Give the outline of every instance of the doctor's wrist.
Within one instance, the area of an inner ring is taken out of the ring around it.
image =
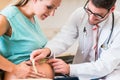
[[[66,75],[70,75],[70,65],[68,63],[68,74]]]
[[[71,65],[67,64],[67,69],[65,70],[67,70],[65,75],[69,76],[70,74],[70,66]]]

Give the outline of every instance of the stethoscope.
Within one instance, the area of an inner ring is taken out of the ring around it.
[[[101,47],[102,48],[106,50],[109,48],[109,43],[113,32],[114,26],[114,13],[112,13],[112,26],[110,34],[106,43],[107,44],[102,44]]]
[[[111,31],[109,35],[108,40],[107,39],[106,43],[102,44],[101,47],[101,48],[106,49],[110,48],[109,47],[110,40],[113,32],[114,26],[114,13],[112,13],[112,24]],[[83,29],[84,35],[87,35],[87,31],[85,26]],[[83,47],[84,45],[83,49],[84,47],[83,51],[84,53],[85,45],[85,41],[82,43],[84,44]],[[84,36],[84,38],[85,38],[85,37]]]

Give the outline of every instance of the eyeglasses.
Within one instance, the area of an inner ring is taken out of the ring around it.
[[[90,0],[88,0],[85,5],[84,8],[85,11],[89,14],[93,14],[96,18],[100,20],[106,17],[107,14],[109,13],[110,9],[108,9],[107,13],[103,16],[97,13],[93,13],[87,6],[87,5],[89,1]]]

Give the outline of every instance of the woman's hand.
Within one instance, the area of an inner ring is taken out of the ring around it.
[[[69,74],[70,72],[70,66],[61,59],[49,59],[48,62],[49,63],[52,65],[55,72],[56,73]]]
[[[28,63],[27,62],[23,62],[15,66],[13,70],[11,70],[13,71],[8,74],[12,74],[16,77],[22,79],[26,78],[31,72],[32,70],[32,66],[28,65]]]
[[[33,69],[33,67],[30,61],[25,61],[27,62],[23,62],[15,66],[15,67],[12,73],[13,74],[18,78],[22,79],[31,78],[42,78],[40,77],[44,78],[46,75],[44,73],[40,72],[37,73],[37,75]]]
[[[31,62],[34,58],[35,61],[37,61],[41,59],[45,58],[49,55],[50,55],[51,52],[49,48],[44,48],[42,49],[38,49],[33,51],[30,56],[30,57]]]

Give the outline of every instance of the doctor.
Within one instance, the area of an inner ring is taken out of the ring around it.
[[[31,60],[34,59],[36,60],[44,58],[44,57],[57,55],[63,52],[71,46],[76,39],[78,39],[78,44],[79,44],[78,48],[78,52],[76,54],[74,58],[73,64],[67,64],[63,61],[59,59],[51,59],[47,62],[51,63],[54,68],[55,72],[58,73],[66,74],[70,76],[75,76],[79,78],[81,80],[87,80],[99,78],[103,78],[106,80],[120,80],[120,12],[119,14],[116,10],[115,12],[115,6],[116,0],[88,0],[84,7],[85,8],[79,8],[74,12],[73,13],[66,24],[58,35],[52,40],[47,43],[46,48],[33,51],[31,55]]]

